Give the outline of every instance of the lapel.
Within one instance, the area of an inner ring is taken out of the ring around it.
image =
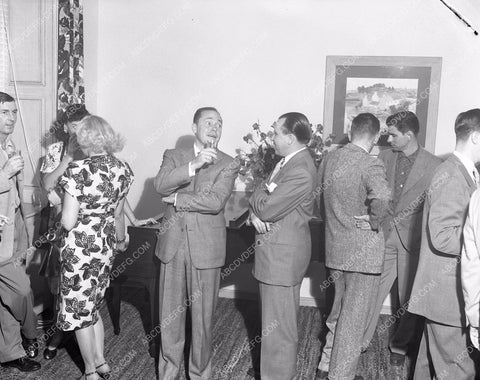
[[[416,159],[408,177],[402,192],[402,196],[418,182],[422,177],[424,175],[427,164],[426,155],[423,148],[419,147],[419,151]]]
[[[204,182],[213,182],[213,181],[217,175],[217,173],[221,167],[221,162],[224,158],[222,153],[217,149],[217,158],[213,164],[204,167],[197,171],[194,180],[195,184],[194,185],[196,190],[196,185]]]
[[[307,149],[304,150],[296,154],[286,163],[283,166],[280,170],[276,175],[273,182],[278,183],[281,181],[281,180],[289,170],[293,169],[303,158],[305,154],[310,154]]]
[[[189,162],[195,158],[194,150],[193,145],[192,147],[188,149],[184,149],[180,150],[182,156],[181,159],[180,166],[188,164]],[[194,190],[195,186],[195,182],[198,173],[198,171],[192,180],[186,188],[187,191],[191,191]]]
[[[397,159],[397,154],[391,150],[386,154],[386,160],[385,165],[388,181],[389,186],[392,190],[394,187],[395,175],[395,171]]]

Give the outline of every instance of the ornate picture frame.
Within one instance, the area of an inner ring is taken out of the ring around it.
[[[342,145],[348,142],[347,131],[352,118],[362,112],[370,112],[376,115],[380,120],[382,130],[386,130],[385,120],[388,115],[404,110],[415,112],[420,122],[419,142],[430,152],[434,152],[438,111],[442,58],[438,57],[367,56],[327,56],[326,63],[326,73],[324,119],[324,136],[331,134],[335,135],[334,144]],[[377,154],[382,149],[388,148],[387,136],[383,135],[371,154]]]

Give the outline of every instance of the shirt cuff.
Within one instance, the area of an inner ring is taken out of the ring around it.
[[[192,167],[192,163],[190,162],[189,161],[188,167],[189,177],[194,177],[195,175],[195,171]]]

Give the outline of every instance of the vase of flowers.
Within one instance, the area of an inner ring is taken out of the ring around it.
[[[243,139],[250,147],[246,150],[241,148],[237,150],[237,158],[240,163],[240,175],[246,186],[246,190],[252,190],[257,183],[267,178],[274,168],[276,164],[281,158],[275,154],[273,139],[273,123],[266,132],[264,131],[258,122],[252,125],[252,131],[245,135]],[[327,152],[332,143],[334,136],[330,134],[324,141],[323,134],[323,127],[321,124],[311,125],[312,131],[312,137],[307,147],[317,166]]]

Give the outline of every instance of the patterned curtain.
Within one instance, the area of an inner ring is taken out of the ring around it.
[[[85,102],[83,75],[84,56],[83,47],[83,0],[59,0],[58,45],[58,110],[64,109],[68,104],[81,103]]]

